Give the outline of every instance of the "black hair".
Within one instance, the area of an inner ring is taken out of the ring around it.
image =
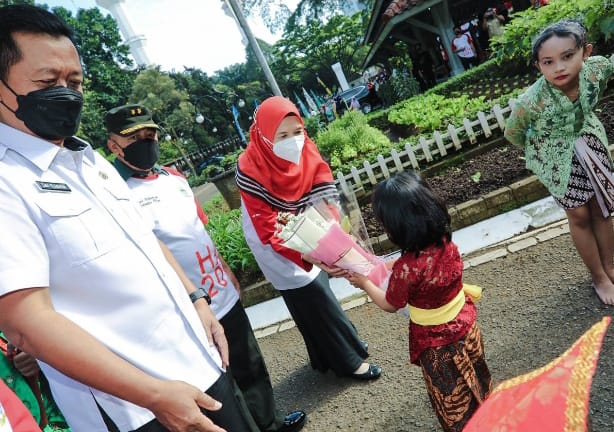
[[[444,238],[450,241],[452,234],[449,214],[445,205],[421,176],[413,171],[409,170],[398,174],[380,183],[374,192],[372,201],[374,214],[383,226],[390,240],[401,248],[402,253],[413,252],[417,255],[427,247],[434,244],[442,246]]]
[[[584,48],[587,44],[587,29],[580,21],[571,19],[564,19],[548,26],[541,31],[533,41],[532,46],[532,63],[537,63],[539,51],[544,43],[553,36],[562,37],[570,37],[574,39],[577,48]]]
[[[45,34],[56,37],[64,36],[68,38],[75,44],[73,31],[66,23],[53,13],[39,7],[28,5],[11,5],[0,7],[0,79],[6,80],[10,67],[19,62],[22,57],[22,53],[12,37],[15,32],[21,32],[37,34]]]

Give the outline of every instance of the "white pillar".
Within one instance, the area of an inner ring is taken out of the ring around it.
[[[453,76],[464,72],[464,68],[457,54],[453,53],[451,47],[452,41],[454,37],[453,28],[454,24],[449,9],[448,0],[442,2],[433,7],[433,12],[432,14],[435,25],[439,30],[439,35],[441,39],[443,47],[448,54],[449,60],[449,64],[451,68],[451,72]]]
[[[348,90],[349,89],[349,85],[343,71],[341,64],[338,62],[331,66],[340,84],[342,91]]]
[[[129,47],[132,55],[138,66],[149,66],[151,63],[145,49],[146,39],[144,35],[140,34],[136,34],[132,26],[129,18],[124,7],[124,0],[96,0],[96,3],[100,6],[108,10],[115,19],[118,24],[121,33],[126,43]]]

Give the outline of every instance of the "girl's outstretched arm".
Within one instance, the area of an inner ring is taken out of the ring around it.
[[[397,308],[389,303],[388,302],[385,297],[385,291],[379,288],[364,275],[357,273],[351,273],[346,277],[352,285],[366,292],[376,305],[385,311],[393,313],[397,311]]]

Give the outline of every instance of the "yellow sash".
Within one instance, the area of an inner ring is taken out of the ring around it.
[[[424,309],[409,305],[408,308],[410,316],[410,320],[419,325],[425,326],[440,325],[452,321],[458,315],[465,303],[465,295],[469,295],[473,301],[477,301],[481,299],[482,288],[476,285],[463,284],[463,289],[448,303],[436,309]]]

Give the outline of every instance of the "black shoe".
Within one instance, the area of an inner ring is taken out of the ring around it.
[[[302,429],[305,424],[307,416],[305,412],[301,410],[297,410],[287,414],[284,421],[284,425],[277,431],[282,432],[296,432]]]
[[[369,364],[369,367],[367,371],[361,374],[357,374],[355,373],[349,376],[352,378],[360,380],[373,380],[377,379],[381,376],[382,370],[383,369],[379,366],[374,364]]]

